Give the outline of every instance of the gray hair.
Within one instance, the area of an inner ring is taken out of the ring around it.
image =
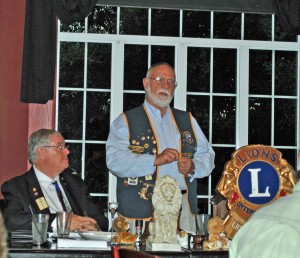
[[[156,63],[152,65],[151,65],[147,71],[146,76],[146,78],[148,78],[153,68],[157,67],[158,66],[165,65],[174,70],[173,66],[166,62],[158,62],[160,63]],[[175,74],[175,71],[174,72]]]
[[[32,133],[29,139],[28,146],[28,159],[31,164],[34,164],[36,161],[38,156],[37,153],[37,148],[40,146],[44,146],[49,145],[50,141],[50,136],[55,135],[60,135],[61,137],[61,133],[55,130],[51,129],[41,129],[37,131],[33,133]]]

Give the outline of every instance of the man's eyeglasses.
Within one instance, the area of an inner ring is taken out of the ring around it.
[[[153,78],[146,78],[150,80],[155,80],[158,85],[162,85],[166,83],[171,87],[174,87],[174,89],[177,85],[177,83],[175,79],[167,79],[163,77],[160,76]]]
[[[61,151],[67,149],[69,150],[69,146],[67,145],[58,145],[56,146],[43,146],[41,147],[50,148],[55,148],[59,151]]]

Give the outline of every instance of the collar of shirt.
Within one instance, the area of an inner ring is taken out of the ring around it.
[[[161,111],[153,106],[145,99],[144,103],[146,108],[148,111],[149,112],[150,112],[152,116],[160,120],[160,121],[166,119],[169,115],[170,117],[170,106],[167,106],[167,109],[165,114],[162,118],[161,115]]]
[[[35,165],[33,165],[34,170],[37,178],[40,183],[45,184],[51,184],[52,182],[54,180],[42,172],[37,169]],[[56,177],[55,180],[57,180]]]

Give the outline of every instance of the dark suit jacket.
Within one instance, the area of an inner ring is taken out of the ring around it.
[[[20,176],[15,177],[5,182],[2,186],[1,190],[6,202],[6,206],[3,211],[5,225],[9,231],[23,229],[31,229],[31,213],[30,206],[34,214],[35,213],[41,213],[50,214],[49,231],[52,231],[51,224],[55,218],[56,214],[51,214],[49,208],[41,210],[35,201],[44,196],[36,176],[32,167],[28,172]],[[60,181],[64,189],[65,193],[72,208],[73,213],[82,216],[86,215],[95,219],[103,232],[108,230],[108,220],[92,201],[88,191],[87,187],[81,177],[67,169],[60,174]]]

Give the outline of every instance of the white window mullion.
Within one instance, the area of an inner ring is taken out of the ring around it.
[[[124,43],[116,42],[112,42],[112,48],[111,81],[111,104],[110,123],[116,118],[123,112],[123,108],[124,82]],[[116,194],[116,185],[117,181],[115,176],[109,173],[109,186],[108,190],[109,196],[109,201],[117,201]]]
[[[272,87],[271,104],[271,146],[275,146],[274,143],[275,143],[274,139],[275,135],[274,136],[275,116],[275,50],[272,50]]]
[[[245,13],[242,13],[241,16],[241,40],[244,40],[244,36],[245,30],[244,32],[245,27],[244,29],[245,25],[244,27],[245,19]]]
[[[209,102],[209,138],[208,140],[211,144],[212,142],[212,127],[213,109],[213,77],[214,71],[213,67],[214,53],[214,49],[213,46],[210,50],[210,93],[209,97],[210,101]]]
[[[274,41],[275,39],[275,14],[273,14],[272,17],[272,31],[271,29],[272,33],[271,40]]]
[[[55,92],[56,92],[55,97],[56,100],[55,105],[55,129],[58,130],[58,126],[59,108],[59,83],[60,69],[59,71],[60,63],[60,46],[61,42],[59,39],[60,33],[58,33],[57,49],[56,64],[56,78],[55,83],[56,87]],[[58,27],[60,27],[60,21],[58,21]]]
[[[184,111],[186,110],[187,102],[187,72],[187,46],[183,44],[177,44],[175,48],[175,66],[176,78],[178,85],[176,89],[175,88],[174,99],[174,107]]]
[[[88,50],[88,44],[89,43],[85,42],[84,55],[84,81],[83,90],[84,88],[83,95],[83,103],[82,126],[82,152],[81,161],[82,159],[81,167],[82,165],[81,171],[81,175],[82,179],[85,179],[85,160],[86,144],[85,139],[86,141],[86,122],[87,102],[87,70]]]
[[[214,12],[209,12],[211,13],[210,28],[210,38],[212,39],[213,38],[213,34],[214,30],[213,31],[214,25]]]
[[[151,36],[151,20],[152,10],[150,7],[148,10],[148,36]],[[148,67],[152,66],[151,65],[152,60],[151,59],[151,44],[149,44],[148,51]]]
[[[121,34],[120,33],[120,25],[119,27],[120,23],[120,9],[121,11],[120,7],[117,7],[117,35]]]
[[[180,15],[179,30],[179,37],[182,38],[183,34],[183,10],[180,10]]]
[[[150,7],[148,10],[148,36],[151,36],[151,19],[152,21],[151,17],[152,13],[152,9]]]
[[[124,43],[117,42],[113,42],[112,45],[112,49],[111,80],[111,106],[110,121],[112,122],[119,114],[123,112],[123,95],[124,87],[123,89],[124,82],[123,84],[124,72]]]
[[[298,46],[297,61],[297,99],[298,97],[297,104],[297,122],[296,129],[298,133],[296,134],[297,140],[296,145],[297,143],[297,153],[299,153],[300,149],[300,137],[299,133],[300,129],[300,53],[299,55],[300,49],[300,36],[298,36],[297,39]],[[296,158],[297,162],[297,171],[300,171],[300,163],[298,158]]]
[[[237,88],[236,111],[236,149],[237,149],[243,146],[248,145],[248,139],[249,107],[249,48],[245,47],[241,47],[237,49]]]

